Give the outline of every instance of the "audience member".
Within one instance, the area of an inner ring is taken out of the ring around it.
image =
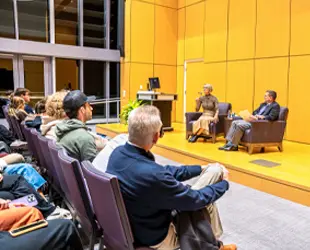
[[[56,125],[60,123],[66,118],[66,114],[63,107],[63,101],[68,92],[60,91],[62,92],[57,92],[47,98],[47,101],[45,106],[46,110],[46,116],[42,116],[42,124],[40,128],[42,135],[48,138],[56,141],[57,138],[55,133]]]
[[[77,230],[73,223],[70,220],[56,219],[48,222],[48,226],[16,237],[12,237],[9,233],[4,231],[0,231],[0,244],[1,248],[11,250],[25,250],[46,249],[69,250],[83,250],[82,243]],[[4,220],[7,218],[3,218],[0,214],[0,220]]]
[[[71,219],[70,212],[64,209],[54,206],[45,200],[26,180],[23,176],[19,175],[4,175],[0,174],[0,198],[7,200],[12,200],[20,198],[30,194],[33,194],[38,202],[38,206],[34,206],[43,214],[44,218],[51,219],[62,218]]]
[[[32,185],[35,190],[38,190],[43,187],[43,186],[46,182],[45,180],[37,171],[32,165],[25,163],[24,164],[24,159],[22,155],[14,153],[13,154],[9,154],[1,158],[0,159],[0,173],[4,173],[8,175],[14,175],[18,174],[24,177],[28,183]]]
[[[5,200],[0,198],[0,231],[9,231],[17,228],[34,222],[45,218],[43,216],[39,210],[33,207],[28,207],[22,204],[10,204],[10,200]]]
[[[25,109],[26,113],[31,114],[29,113],[34,113],[33,110],[28,104],[30,101],[30,91],[28,89],[24,88],[17,88],[14,93],[14,96],[19,97],[21,97],[25,102]]]
[[[238,151],[238,145],[243,135],[246,130],[251,128],[251,121],[263,120],[274,121],[278,119],[280,111],[280,105],[276,102],[277,94],[274,90],[267,90],[264,97],[265,101],[253,112],[252,116],[250,116],[248,121],[242,120],[237,120],[233,121],[231,126],[226,136],[227,143],[223,146],[219,148],[219,150],[230,151]]]
[[[25,125],[30,128],[34,128],[38,131],[40,131],[40,127],[42,124],[42,117],[46,116],[46,111],[45,107],[47,99],[48,98],[45,98],[36,103],[35,108],[35,114],[30,114],[26,117],[25,121]]]
[[[222,230],[216,207],[214,202],[222,196],[229,188],[228,177],[228,172],[225,168],[221,166],[209,168],[208,166],[162,166],[156,163],[154,156],[150,151],[162,135],[162,122],[160,116],[159,110],[153,106],[146,105],[137,108],[130,113],[128,123],[129,140],[124,146],[120,146],[115,149],[111,155],[108,163],[107,172],[117,176],[128,214],[136,246],[149,246],[155,249],[160,249],[171,250],[180,247],[176,232],[176,227],[173,223],[172,210],[182,211],[194,211],[202,209],[211,219],[211,223],[214,234],[218,237],[222,234]],[[195,188],[188,187],[180,182],[188,179],[201,175]],[[220,246],[220,242],[211,237],[215,241],[216,249],[236,249],[235,245],[224,246]],[[205,221],[207,226],[210,226],[209,222]],[[184,235],[179,235],[178,237],[188,237]],[[196,239],[205,241],[208,239]]]
[[[28,114],[25,110],[25,103],[24,99],[20,97],[14,96],[12,99],[11,104],[9,110],[9,115],[14,116],[20,123],[23,121],[24,121]]]
[[[104,148],[101,150],[93,161],[92,163],[94,167],[103,172],[106,172],[107,167],[110,156],[115,149],[119,146],[124,145],[128,140],[128,135],[126,134],[122,134],[115,136],[115,137],[108,141]]]
[[[56,133],[59,144],[63,146],[67,151],[70,156],[80,161],[88,160],[93,161],[97,154],[97,152],[103,148],[106,142],[106,140],[101,137],[90,132],[85,123],[92,119],[92,108],[89,102],[95,99],[93,98],[88,98],[85,94],[78,90],[75,90],[68,93],[64,99],[63,104],[64,109],[69,119],[57,124],[56,129]]]
[[[0,141],[1,141],[8,145],[9,147],[16,139],[11,131],[8,130],[4,125],[0,124]]]

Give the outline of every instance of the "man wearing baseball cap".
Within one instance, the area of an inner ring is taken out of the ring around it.
[[[60,123],[56,126],[56,133],[59,144],[65,148],[70,156],[80,161],[88,160],[93,161],[97,154],[97,149],[96,145],[95,138],[89,131],[85,123],[92,119],[92,108],[89,102],[95,100],[95,97],[87,97],[84,93],[79,90],[75,90],[68,93],[64,99],[63,104],[64,109],[69,119],[64,121]]]

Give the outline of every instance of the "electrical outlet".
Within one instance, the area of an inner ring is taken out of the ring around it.
[[[143,88],[142,84],[141,86],[140,84],[140,90],[144,89]]]
[[[123,90],[123,97],[126,97],[126,90]]]

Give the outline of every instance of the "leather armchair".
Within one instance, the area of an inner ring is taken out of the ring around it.
[[[218,123],[211,122],[209,126],[210,135],[212,138],[212,142],[215,143],[217,135],[224,133],[224,123],[225,119],[228,115],[229,111],[231,111],[232,107],[233,106],[229,103],[219,103],[219,119]],[[199,119],[199,117],[204,113],[200,112],[187,112],[185,113],[186,121],[186,139],[187,139],[192,135],[193,123]]]
[[[260,120],[251,122],[252,126],[251,129],[246,130],[241,140],[240,145],[247,147],[249,155],[253,153],[254,148],[259,147],[261,148],[261,152],[263,152],[265,147],[275,146],[278,147],[279,151],[283,152],[283,145],[282,143],[284,135],[287,122],[288,112],[289,112],[287,107],[281,107],[280,109],[279,120],[271,122],[264,120]],[[227,132],[228,126],[232,121],[226,120],[225,128],[225,132]]]

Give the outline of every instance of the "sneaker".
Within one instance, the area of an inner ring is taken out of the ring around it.
[[[237,248],[237,246],[233,244],[229,244],[231,245],[224,245],[219,249],[222,250],[236,250]]]
[[[72,219],[72,215],[71,215],[70,211],[67,210],[59,207],[60,206],[57,206],[53,213],[46,218],[47,220],[62,219],[66,219],[70,220]]]
[[[12,147],[18,147],[22,146],[27,145],[27,142],[18,140],[16,140],[9,145]]]

